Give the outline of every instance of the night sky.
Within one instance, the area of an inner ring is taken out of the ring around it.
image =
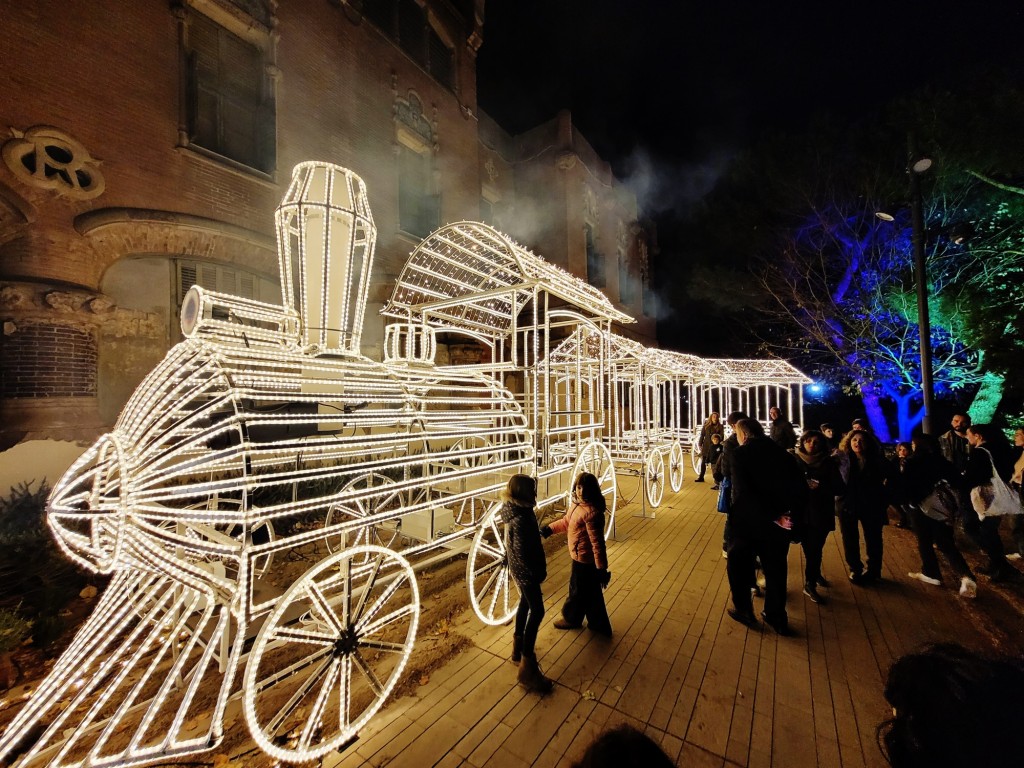
[[[927,83],[942,84],[988,62],[1018,66],[1024,46],[1024,12],[1020,3],[903,0],[843,2],[690,2],[686,0],[486,0],[484,38],[478,61],[478,94],[481,107],[513,134],[528,129],[569,107],[578,128],[624,180],[654,170],[659,181],[641,180],[637,190],[646,215],[682,210],[706,192],[727,160],[765,130],[799,132],[816,113],[825,111],[849,118]]]

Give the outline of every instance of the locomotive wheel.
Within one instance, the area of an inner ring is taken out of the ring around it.
[[[669,480],[671,489],[674,493],[679,491],[683,483],[684,471],[684,461],[683,451],[681,445],[678,441],[674,441],[671,446],[668,459],[669,469]]]
[[[363,519],[384,511],[400,511],[402,507],[402,495],[392,487],[396,484],[392,479],[379,473],[370,473],[364,476],[356,478],[343,486],[342,491],[360,491],[370,489],[380,489],[371,497],[333,504],[328,511],[325,523],[326,528],[351,519]],[[341,535],[328,536],[326,542],[329,552],[335,553],[351,547],[371,545],[388,548],[395,540],[401,531],[401,518],[397,516],[392,520],[367,524]]]
[[[480,497],[474,496],[463,500],[456,505],[454,510],[454,520],[457,525],[464,527],[471,527],[476,526],[486,513],[489,501]],[[459,457],[454,461],[457,469],[462,470],[470,468],[477,469],[494,463],[494,454],[490,452],[486,454]],[[491,443],[485,438],[478,436],[468,436],[459,439],[452,447],[452,451],[476,450],[490,447]],[[459,481],[460,491],[467,490],[467,478]],[[487,470],[480,469],[480,475]]]
[[[647,500],[652,509],[659,506],[663,498],[665,483],[665,464],[663,452],[656,448],[651,450],[645,463],[644,477]]]
[[[570,488],[567,494],[567,508],[571,507],[572,501],[572,484],[581,472],[588,472],[596,476],[606,501],[606,516],[605,537],[609,536],[613,526],[617,500],[617,483],[614,465],[611,455],[607,447],[602,443],[594,441],[586,444],[580,453],[575,462],[570,480]]]
[[[333,555],[307,571],[283,595],[257,635],[245,672],[243,687],[243,711],[252,736],[263,751],[277,760],[295,763],[316,760],[350,742],[381,707],[399,680],[413,646],[419,621],[419,593],[412,567],[403,556],[382,547],[361,546]]]
[[[484,623],[495,626],[507,623],[515,614],[519,604],[519,590],[510,574],[507,555],[506,538],[507,526],[497,518],[502,504],[494,503],[483,519],[471,545],[467,565],[467,581],[471,603],[475,613]]]
[[[241,517],[242,501],[233,497],[213,495],[207,501],[191,505],[187,509],[216,512],[227,511]],[[253,544],[265,544],[275,541],[275,532],[271,521],[265,521],[251,528],[250,535]],[[252,560],[252,578],[259,579],[266,573],[273,561],[273,553],[271,552]],[[221,534],[236,539],[240,539],[244,530],[241,524],[225,523],[216,523],[209,526]],[[185,535],[190,538],[200,539],[208,535],[188,525],[185,530]],[[167,522],[164,527],[172,531],[176,530],[177,523]],[[210,557],[199,558],[208,562],[214,559]]]

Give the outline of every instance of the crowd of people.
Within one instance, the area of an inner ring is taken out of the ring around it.
[[[1019,493],[1024,465],[1024,428],[1017,429],[1012,446],[1000,429],[988,424],[972,424],[969,414],[954,414],[950,430],[939,437],[922,433],[896,447],[895,456],[889,460],[866,419],[856,419],[842,436],[832,422],[797,435],[793,424],[774,406],[769,411],[769,430],[743,412],[731,412],[724,420],[733,432],[723,440],[720,414],[712,413],[704,424],[696,445],[702,459],[697,482],[703,479],[705,465],[712,467],[719,511],[725,513],[723,548],[733,606],[728,612],[733,619],[752,628],[761,627],[751,599],[762,594],[756,570],[763,571],[763,623],[780,635],[792,634],[785,607],[788,545],[798,542],[804,553],[803,595],[816,604],[826,604],[829,582],[822,570],[822,556],[828,535],[838,527],[849,581],[864,588],[882,580],[884,529],[892,515],[897,525],[914,530],[922,566],[907,577],[929,585],[943,585],[937,550],[947,559],[961,597],[975,598],[979,581],[961,552],[961,545],[981,549],[988,562],[976,570],[994,583],[1024,581],[1012,562],[1024,555],[1024,516]],[[1007,553],[999,530],[1004,517],[1010,517],[1013,546]],[[1012,508],[1000,508],[1000,495],[1012,497]]]
[[[830,584],[821,569],[827,537],[838,527],[850,582],[865,588],[882,579],[884,529],[891,515],[916,535],[922,567],[908,577],[935,587],[944,584],[936,549],[944,555],[965,599],[976,597],[978,580],[957,544],[957,533],[985,553],[987,564],[976,570],[995,583],[1024,580],[1012,563],[1024,553],[1024,516],[1019,493],[1024,469],[1024,428],[1016,429],[1013,446],[993,425],[972,424],[968,414],[954,414],[950,430],[939,437],[923,433],[898,446],[891,461],[866,421],[858,418],[842,436],[831,422],[797,435],[794,426],[772,407],[768,433],[760,422],[739,411],[727,415],[728,435],[717,412],[704,423],[698,442],[701,460],[697,483],[711,467],[722,513],[726,513],[723,544],[732,603],[728,616],[751,628],[761,628],[752,603],[755,595],[764,597],[761,621],[778,635],[793,635],[786,610],[789,545],[797,542],[804,552],[803,595],[820,605]],[[889,763],[897,768],[973,765],[980,761],[1010,764],[1016,759],[1016,740],[988,738],[994,733],[1009,734],[1017,716],[1015,702],[1024,682],[1024,663],[983,657],[958,645],[939,644],[898,659],[891,668],[884,693],[894,715],[878,727],[879,743]],[[601,638],[611,638],[612,630],[602,593],[611,580],[604,536],[606,508],[597,477],[583,472],[573,480],[570,505],[562,517],[540,528],[536,515],[536,482],[527,475],[513,475],[505,489],[501,518],[507,525],[508,568],[520,591],[511,658],[518,667],[518,682],[529,692],[545,695],[554,687],[538,665],[535,643],[545,613],[541,585],[548,575],[542,539],[565,533],[571,564],[569,591],[554,628],[569,631],[587,628]],[[672,765],[670,760],[651,738],[625,725],[601,733],[575,765]],[[1000,484],[1013,490],[1016,509],[995,511]],[[1004,516],[1012,518],[1013,552],[1006,552],[999,529]],[[763,572],[763,593],[757,575]]]

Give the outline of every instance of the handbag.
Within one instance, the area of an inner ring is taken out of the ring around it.
[[[973,508],[978,515],[979,519],[995,516],[1020,514],[1024,513],[1020,503],[1019,496],[999,477],[990,454],[987,450],[992,468],[992,477],[989,482],[972,488],[970,495]]]
[[[727,476],[721,480],[717,505],[717,511],[721,513],[728,513],[730,509],[731,493],[731,479]]]
[[[943,522],[948,522],[954,519],[959,505],[955,492],[949,483],[945,480],[941,480],[936,483],[932,492],[919,503],[920,510],[929,518]]]

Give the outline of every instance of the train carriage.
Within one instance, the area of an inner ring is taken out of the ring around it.
[[[803,426],[803,386],[812,383],[811,379],[785,360],[773,359],[763,360],[718,358],[703,360],[704,367],[692,380],[689,394],[691,457],[695,472],[699,469],[700,454],[696,445],[702,424],[712,412],[719,412],[723,421],[729,412],[740,410],[767,426],[771,406],[779,407],[781,414],[795,424],[798,434]]]
[[[512,390],[526,417],[533,437],[539,507],[564,500],[572,480],[582,470],[596,474],[607,502],[606,530],[612,533],[618,493],[613,458],[604,440],[610,425],[607,421],[608,346],[612,323],[633,323],[634,319],[615,308],[605,295],[582,280],[549,263],[488,225],[475,222],[460,222],[442,227],[418,245],[408,260],[383,311],[396,329],[404,328],[410,337],[430,332],[453,348],[466,345],[477,351],[473,360],[446,364],[442,370],[477,370]],[[551,354],[563,340],[581,332],[593,336],[596,346],[592,357],[555,360]],[[486,515],[494,496],[482,492],[476,515]],[[587,375],[566,375],[579,365],[587,367]]]
[[[674,492],[679,490],[683,480],[684,455],[677,436],[671,428],[679,422],[677,379],[668,357],[659,350],[648,348],[636,341],[614,333],[603,336],[587,328],[580,328],[560,343],[552,352],[548,364],[566,384],[585,380],[592,387],[600,386],[600,373],[607,370],[606,423],[602,438],[614,461],[617,472],[638,477],[644,495],[642,500],[653,508],[661,503],[667,481]]]

